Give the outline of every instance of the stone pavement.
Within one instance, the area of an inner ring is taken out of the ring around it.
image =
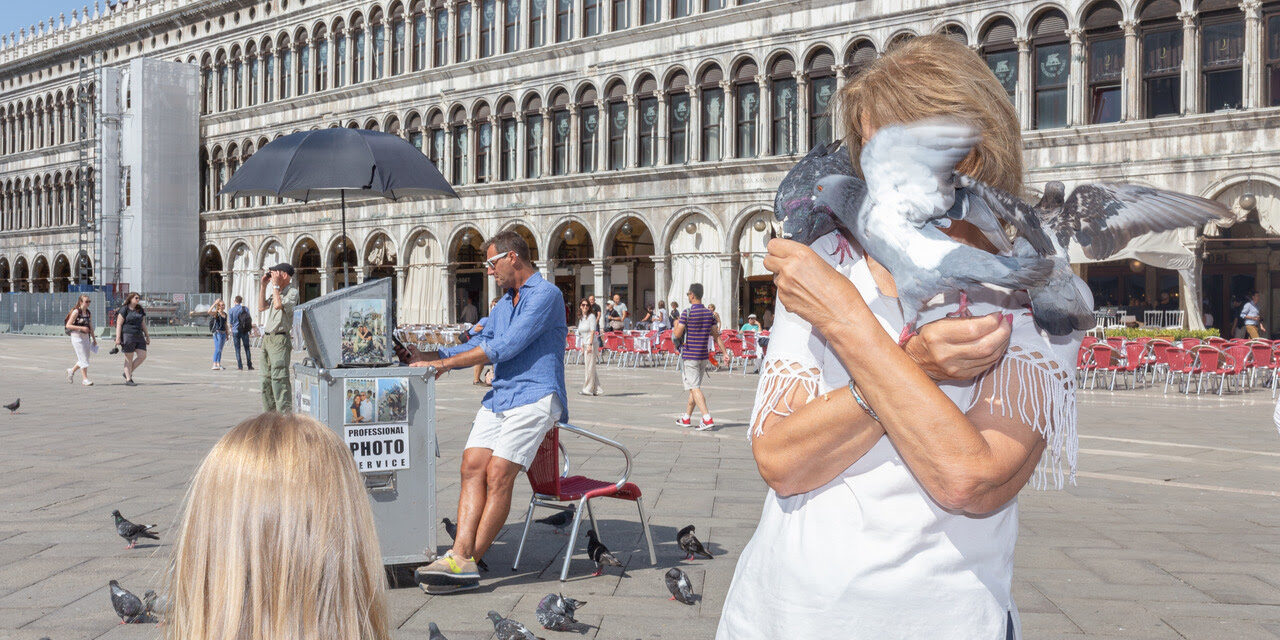
[[[1016,555],[1015,590],[1027,638],[1280,638],[1280,439],[1271,421],[1273,404],[1265,391],[1219,398],[1164,396],[1158,391],[1082,392],[1080,484],[1062,492],[1024,491],[1021,496],[1021,535]],[[20,414],[0,417],[0,639],[159,638],[154,625],[117,625],[105,586],[110,578],[139,593],[159,584],[181,500],[194,467],[225,429],[259,410],[256,372],[220,371],[207,369],[211,343],[190,339],[157,340],[132,389],[121,385],[118,356],[97,355],[92,388],[67,385],[62,376],[73,355],[64,339],[0,335],[0,403],[22,397]],[[635,454],[634,479],[644,490],[659,561],[650,567],[631,503],[600,501],[597,508],[603,539],[628,566],[596,578],[581,551],[571,566],[569,583],[559,584],[557,555],[566,538],[535,524],[520,572],[509,570],[528,498],[528,484],[519,481],[510,523],[486,559],[493,568],[477,593],[429,598],[415,587],[391,590],[390,611],[397,638],[425,638],[428,622],[435,620],[452,640],[489,638],[492,630],[483,613],[492,608],[534,626],[533,609],[542,595],[556,590],[588,602],[580,618],[592,626],[584,638],[711,638],[738,553],[753,532],[765,490],[751,458],[745,433],[756,377],[736,374],[713,375],[708,393],[719,428],[698,434],[671,424],[682,394],[675,371],[609,369],[602,376],[607,395],[592,399],[570,394],[571,421],[622,442]],[[438,406],[442,453],[438,500],[444,515],[456,510],[459,452],[483,389],[470,385],[470,372],[455,372],[442,381]],[[115,507],[133,520],[162,523],[160,543],[125,551],[108,515]],[[620,459],[600,446],[576,438],[567,444],[574,467],[592,476],[619,472]],[[660,576],[671,565],[685,568],[703,599],[692,608],[669,601]],[[684,562],[673,540],[675,530],[692,522],[717,559]],[[580,380],[581,367],[569,367],[570,384]],[[579,635],[541,631],[549,639]]]

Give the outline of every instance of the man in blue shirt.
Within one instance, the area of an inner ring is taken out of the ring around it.
[[[247,363],[249,371],[254,369],[250,352],[250,333],[253,323],[252,314],[244,304],[242,296],[238,295],[233,298],[235,303],[228,312],[228,323],[232,334],[238,369],[243,369],[243,364]],[[243,362],[241,356],[242,347],[244,354]]]
[[[463,452],[457,531],[453,548],[433,563],[417,568],[416,579],[428,593],[445,593],[478,587],[477,558],[482,558],[507,519],[516,478],[532,462],[547,432],[559,421],[567,420],[563,359],[567,333],[562,292],[537,272],[530,261],[529,247],[519,234],[510,231],[499,233],[485,243],[488,271],[504,294],[491,310],[483,332],[467,342],[432,354],[415,354],[411,366],[436,366],[438,377],[449,370],[489,363],[495,365],[492,389],[485,395]]]

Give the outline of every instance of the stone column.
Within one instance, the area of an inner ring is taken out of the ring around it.
[[[702,161],[702,140],[701,136],[702,126],[701,89],[694,85],[689,87],[689,96],[690,112],[686,134],[686,162],[690,163]]]
[[[655,160],[656,166],[663,166],[669,164],[670,160],[669,147],[669,132],[670,110],[667,100],[668,92],[658,89],[654,94],[657,100],[658,110],[658,116],[654,138],[657,149]]]
[[[531,41],[529,37],[529,32],[531,27],[530,10],[530,0],[520,0],[522,5],[519,15],[519,26],[518,41],[516,50],[525,49],[531,47]],[[523,46],[518,45],[523,42]]]
[[[457,0],[446,0],[446,14],[447,22],[446,39],[448,46],[446,46],[446,64],[454,64],[458,62],[457,53],[458,13],[456,9],[457,5]]]
[[[568,105],[569,115],[569,132],[567,148],[566,169],[569,174],[581,173],[581,164],[579,154],[580,146],[580,122],[579,109],[577,103],[571,103]],[[576,0],[579,5],[581,0]]]
[[[720,266],[723,290],[727,299],[718,302],[713,300],[712,303],[716,303],[719,311],[723,325],[720,329],[733,328],[739,326],[736,321],[739,293],[739,288],[735,272],[735,263],[734,254],[728,253],[718,255]]]
[[[831,130],[833,140],[841,140],[847,134],[844,130],[843,122],[839,115],[839,110],[831,105],[836,104],[839,93],[846,85],[848,79],[846,75],[848,67],[842,64],[835,64],[832,68],[836,76],[836,94],[829,103],[828,109],[831,115]]]
[[[668,286],[667,277],[667,257],[665,254],[653,255],[654,271],[655,307],[658,301],[662,301],[666,299]]]
[[[810,118],[810,106],[808,102],[808,79],[802,71],[796,71],[792,74],[796,81],[797,121],[795,135],[795,150],[802,154],[807,153],[811,146],[809,126]]]
[[[1182,23],[1183,35],[1181,85],[1182,92],[1181,105],[1181,111],[1183,115],[1201,112],[1201,102],[1199,98],[1199,79],[1200,59],[1199,32],[1196,21],[1196,11],[1184,11],[1177,14]]]
[[[1070,40],[1070,63],[1067,98],[1068,102],[1067,126],[1076,126],[1084,124],[1086,120],[1084,114],[1086,103],[1086,87],[1087,87],[1083,38],[1083,30],[1078,28],[1067,29],[1066,33]]]
[[[337,69],[337,50],[336,39],[332,37],[332,33],[326,33],[325,41],[327,42],[326,51],[326,58],[325,65],[327,78],[325,80],[325,88],[335,88],[334,75]]]
[[[592,258],[590,262],[593,272],[593,292],[597,299],[597,303],[601,306],[601,310],[603,311],[606,298],[605,279],[605,272],[606,268],[605,261],[600,258]]]
[[[492,113],[488,119],[490,127],[490,146],[488,154],[488,182],[495,182],[500,179],[501,157],[501,138],[500,121],[497,113]]]
[[[465,184],[473,184],[478,182],[477,179],[478,168],[476,162],[478,145],[476,120],[472,118],[466,118],[465,123],[467,139],[466,146],[463,151],[464,163],[465,171],[471,175],[464,174],[462,182]]]
[[[610,169],[608,154],[611,122],[607,103],[603,100],[598,99],[595,103],[598,116],[596,138],[596,163],[597,171],[605,171]]]
[[[331,275],[328,267],[323,266],[319,269],[320,285],[320,290],[321,296],[331,292]]]
[[[552,125],[551,118],[551,109],[544,105],[539,112],[542,118],[541,141],[539,152],[542,170],[540,173],[544,176],[551,175],[552,171],[551,161],[552,157],[551,140]]]
[[[757,157],[764,157],[770,154],[772,147],[772,93],[768,84],[768,79],[766,75],[755,75],[759,100],[758,106],[757,131],[756,141],[757,147]]]
[[[224,298],[230,296],[232,291],[232,271],[228,269],[221,272],[222,288],[222,294]],[[71,280],[74,281],[75,274],[72,274]]]
[[[356,279],[356,284],[361,284],[365,282],[367,278],[368,274],[368,266],[362,265],[354,268]]]
[[[1264,105],[1265,70],[1263,65],[1265,41],[1264,32],[1260,12],[1261,0],[1244,0],[1239,7],[1245,14],[1244,52],[1242,69],[1243,85],[1242,94],[1244,108],[1258,108]]]
[[[629,168],[634,168],[639,166],[638,134],[639,128],[637,102],[637,97],[633,94],[627,94],[625,97],[628,115],[627,130],[625,138],[625,144],[627,160],[626,165]]]
[[[1030,106],[1031,98],[1031,75],[1032,59],[1029,38],[1015,38],[1014,41],[1017,46],[1019,57],[1019,63],[1017,85],[1015,92],[1015,104],[1022,130],[1029,130],[1033,125]]]
[[[574,37],[582,38],[586,36],[586,28],[585,30],[586,19],[583,0],[574,0],[572,11],[571,20]]]
[[[722,160],[735,157],[736,141],[736,102],[733,83],[724,79],[719,84],[724,97],[721,132],[721,156]]]
[[[550,282],[554,282],[553,276],[554,268],[554,259],[547,259],[545,260],[539,261],[535,264],[541,276]]]
[[[470,43],[470,60],[477,60],[480,56],[479,37],[481,17],[481,8],[478,0],[473,0],[471,6]]]
[[[1141,84],[1139,52],[1137,28],[1138,20],[1122,20],[1119,24],[1123,31],[1125,40],[1124,55],[1124,71],[1122,77],[1122,121],[1140,118],[1141,108]]]
[[[426,18],[426,23],[424,37],[425,55],[423,61],[423,69],[429,69],[435,67],[434,63],[436,20],[436,12],[434,7],[428,2],[424,9],[424,14]]]

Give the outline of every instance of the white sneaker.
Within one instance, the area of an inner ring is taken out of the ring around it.
[[[75,370],[73,369],[66,369],[66,378],[68,383],[73,383],[73,377]]]
[[[699,426],[695,428],[698,431],[704,431],[712,428],[715,426],[713,418],[708,417],[702,419]]]
[[[90,380],[84,379],[81,384],[84,386],[93,386],[94,383]]]
[[[218,370],[219,367],[217,365],[213,365],[212,367],[211,365],[211,370]]]

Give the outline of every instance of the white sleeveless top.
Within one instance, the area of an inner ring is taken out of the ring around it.
[[[1016,498],[992,513],[977,517],[943,509],[918,483],[886,435],[871,450],[824,487],[785,498],[769,490],[756,533],[742,553],[722,612],[716,640],[841,638],[873,640],[930,638],[1004,640],[1009,618],[1017,638],[1018,615],[1010,593],[1018,510]],[[1010,390],[1023,400],[1027,391],[1040,394],[1040,399],[1009,408],[1044,435],[1048,444],[1033,482],[1062,486],[1064,461],[1074,481],[1075,449],[1074,358],[1063,364],[1020,305],[1006,293],[991,292],[985,298],[1003,296],[1006,309],[1016,312],[1009,353],[993,372],[996,389]],[[850,376],[818,331],[778,304],[751,427],[758,434],[767,411],[788,415],[795,407],[781,406],[797,384],[812,397],[847,385]],[[880,295],[861,252],[833,232],[812,244],[814,250],[854,283],[887,333],[896,338],[903,325],[896,299]],[[962,410],[974,410],[978,383],[940,386]]]

